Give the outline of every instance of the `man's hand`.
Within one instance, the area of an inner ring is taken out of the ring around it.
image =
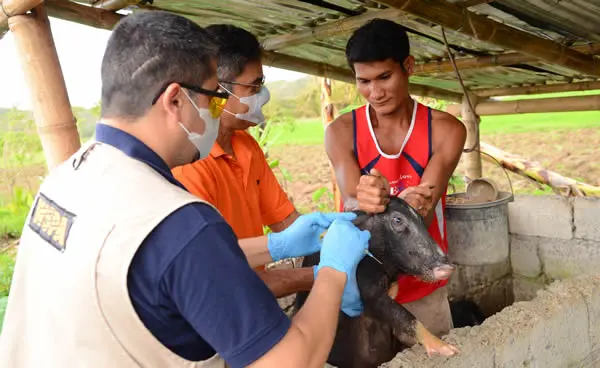
[[[433,204],[433,193],[432,189],[435,187],[427,183],[422,183],[417,186],[408,187],[399,194],[398,197],[404,200],[416,210],[421,216],[426,217],[429,213],[432,208]]]
[[[363,306],[361,301],[356,279],[356,271],[358,263],[364,258],[365,252],[368,248],[368,243],[371,235],[368,230],[361,231],[349,221],[335,220],[332,224],[323,240],[323,246],[321,252],[319,266],[315,268],[315,279],[320,269],[324,267],[329,267],[347,274],[347,281],[343,292],[341,309],[346,314],[352,318],[361,314],[363,310]]]
[[[389,202],[390,190],[389,184],[386,178],[376,169],[371,169],[369,175],[362,175],[359,180],[359,183],[356,189],[357,191],[357,199],[360,210],[370,213],[379,213],[384,211]]]
[[[333,221],[337,219],[350,221],[356,218],[356,214],[351,212],[333,213],[324,213],[317,212],[300,216],[297,220],[286,229],[281,232],[273,233],[268,234],[268,249],[271,256],[274,261],[278,261],[284,259],[309,255],[320,251],[322,244],[320,238],[321,234],[329,228]]]

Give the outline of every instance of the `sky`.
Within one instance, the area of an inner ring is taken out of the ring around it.
[[[64,76],[69,97],[72,106],[88,108],[94,106],[100,99],[100,68],[103,55],[110,32],[50,17],[50,22],[54,40]],[[0,107],[8,108],[13,107],[30,111],[31,105],[29,94],[21,67],[13,35],[9,32],[0,42],[0,69],[3,73],[0,83]],[[264,67],[266,81],[285,80],[293,80],[305,76],[305,74],[274,68]],[[82,38],[86,42],[78,42]]]

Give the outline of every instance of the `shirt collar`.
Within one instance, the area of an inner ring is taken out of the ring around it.
[[[215,142],[210,152],[210,156],[214,158],[217,158],[222,156],[226,156],[227,154],[217,142],[215,140]]]
[[[173,175],[165,161],[155,152],[149,147],[137,138],[130,134],[122,130],[99,122],[96,127],[96,141],[110,145],[120,150],[127,155],[132,158],[142,162],[153,168],[157,172],[171,183],[185,190],[186,189]]]

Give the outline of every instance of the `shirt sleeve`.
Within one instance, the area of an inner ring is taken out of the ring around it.
[[[277,180],[272,170],[269,166],[264,154],[257,144],[258,153],[257,157],[261,160],[262,164],[259,187],[260,207],[262,223],[267,226],[283,221],[294,212],[295,208],[293,204],[290,200]]]
[[[202,199],[216,206],[216,199],[211,194],[211,188],[214,188],[214,181],[209,179],[206,175],[202,175],[194,166],[196,163],[176,167],[172,169],[172,174],[189,192]]]
[[[230,227],[223,220],[203,228],[188,244],[173,261],[163,278],[163,288],[173,301],[180,313],[205,341],[231,366],[246,366],[257,360],[279,342],[287,332],[291,322],[281,309],[271,292],[249,265]]]

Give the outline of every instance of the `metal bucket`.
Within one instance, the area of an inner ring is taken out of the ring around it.
[[[449,250],[449,256],[454,263],[472,266],[495,264],[505,261],[509,256],[510,243],[508,219],[508,203],[514,201],[514,194],[511,181],[505,169],[500,165],[504,171],[510,185],[511,192],[498,191],[494,183],[487,179],[477,179],[478,190],[471,189],[468,193],[459,193],[448,195],[445,212]],[[474,200],[473,193],[480,193],[484,186],[486,194],[495,193],[495,197],[487,198],[481,197],[480,201]]]

